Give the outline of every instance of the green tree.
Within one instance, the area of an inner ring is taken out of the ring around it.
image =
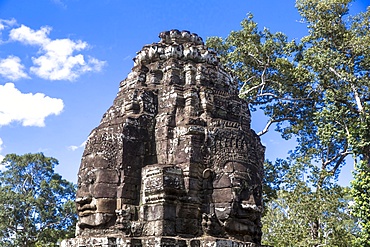
[[[332,179],[325,180],[321,190],[316,192],[314,187],[310,186],[318,179],[314,177],[318,175],[315,165],[310,166],[311,172],[304,169],[308,168],[295,164],[294,163],[289,171],[283,178],[284,181],[281,188],[278,192],[276,198],[267,203],[265,216],[262,218],[263,228],[263,244],[282,247],[295,246],[331,246],[342,247],[352,246],[352,242],[359,229],[358,228],[354,218],[350,213],[350,203],[352,199],[349,192],[349,188],[344,188],[335,184]],[[317,236],[313,237],[312,235],[314,227],[317,231]],[[320,219],[315,227],[316,222],[311,219]],[[312,174],[308,178],[306,174]]]
[[[289,164],[287,160],[281,159],[277,159],[274,163],[267,159],[264,164],[264,168],[263,191],[263,201],[265,209],[263,214],[267,213],[268,209],[266,206],[269,202],[278,198],[278,193],[283,187],[286,182],[286,177],[289,171]]]
[[[54,172],[54,167],[59,163],[56,159],[44,156],[42,153],[20,155],[12,154],[6,155],[1,164],[6,167],[0,174],[0,246],[28,247],[37,246],[57,246],[57,242],[61,239],[73,236],[76,217],[74,202],[76,189],[74,185],[64,179],[58,174]]]
[[[361,219],[360,226],[362,230],[359,235],[355,240],[355,246],[370,246],[370,201],[370,169],[367,163],[360,161],[356,168],[354,175],[355,179],[351,182],[352,188],[352,192],[353,198],[355,203],[353,209],[353,215]]]
[[[225,39],[217,37],[210,38],[206,43],[221,54],[221,60],[241,84],[240,96],[248,100],[252,108],[260,108],[269,118],[265,128],[258,134],[262,135],[267,132],[274,122],[284,138],[288,139],[294,136],[298,144],[291,157],[299,165],[308,166],[312,163],[316,164],[317,176],[312,185],[316,188],[315,194],[325,190],[325,180],[337,177],[348,155],[352,155],[357,164],[353,189],[355,204],[353,211],[356,216],[361,217],[362,233],[358,241],[362,247],[369,243],[370,230],[368,223],[370,193],[362,181],[368,181],[370,158],[370,123],[369,108],[370,92],[369,88],[370,42],[370,7],[366,12],[353,16],[348,16],[350,0],[296,0],[296,6],[308,30],[308,35],[302,38],[300,42],[288,42],[288,38],[283,33],[271,33],[267,28],[260,32],[251,14],[242,23],[242,30],[233,32]],[[312,225],[317,226],[311,229],[313,238],[318,238],[320,218],[312,218]]]

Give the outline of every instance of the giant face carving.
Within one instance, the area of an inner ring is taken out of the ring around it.
[[[86,156],[83,161],[79,173],[77,197],[76,198],[77,207],[79,218],[79,225],[81,228],[90,227],[96,227],[105,225],[111,222],[114,217],[117,203],[117,192],[119,180],[119,172],[114,169],[108,169],[104,167],[105,161],[97,155],[93,156]]]
[[[223,167],[221,172],[218,174],[213,182],[213,192],[212,196],[214,204],[214,209],[215,215],[219,222],[230,235],[238,234],[239,235],[251,236],[255,235],[254,229],[259,229],[260,221],[260,217],[262,210],[262,194],[261,177],[255,167],[237,162],[227,162]]]
[[[106,236],[107,233],[130,237],[156,236],[187,236],[192,238],[209,235],[213,237],[237,239],[260,244],[260,220],[262,208],[261,189],[263,158],[263,149],[258,138],[250,129],[250,116],[247,103],[240,99],[237,94],[238,83],[222,69],[215,54],[206,48],[197,36],[186,32],[173,31],[161,34],[161,42],[145,46],[135,59],[135,65],[128,77],[121,82],[119,91],[113,104],[104,115],[100,125],[93,130],[86,145],[79,172],[77,197],[76,201],[78,210],[80,231],[78,235],[90,237],[96,234]],[[197,229],[201,222],[203,231]]]

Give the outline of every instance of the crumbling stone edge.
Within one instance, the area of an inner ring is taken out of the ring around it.
[[[269,247],[267,246],[263,246],[248,242],[243,242],[234,240],[218,238],[209,237],[203,238],[191,238],[193,239],[174,237],[141,237],[133,238],[111,237],[88,237],[86,238],[80,237],[76,238],[63,240],[60,247]]]

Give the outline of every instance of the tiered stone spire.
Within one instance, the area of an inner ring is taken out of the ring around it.
[[[88,139],[82,159],[78,177],[77,207],[79,216],[77,238],[64,241],[62,246],[70,247],[125,246],[259,246],[261,238],[262,189],[264,150],[258,137],[250,128],[250,114],[246,102],[238,97],[237,83],[222,67],[214,51],[207,49],[199,36],[186,31],[173,30],[160,33],[160,41],[143,47],[136,55],[132,71],[120,85],[116,99],[104,115],[99,126],[92,131]]]

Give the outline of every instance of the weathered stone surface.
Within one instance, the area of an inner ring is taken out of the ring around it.
[[[61,243],[61,247],[77,246],[80,247],[90,246],[97,247],[176,247],[233,247],[258,247],[260,246],[253,243],[244,242],[233,240],[225,239],[209,237],[199,238],[191,238],[169,237],[156,237],[134,238],[108,237],[90,237],[88,238],[82,237],[78,238],[65,240]]]
[[[264,149],[258,137],[250,128],[250,115],[247,103],[238,97],[238,85],[222,67],[215,53],[205,47],[200,36],[184,31],[174,30],[160,34],[160,42],[144,46],[134,60],[134,67],[125,80],[121,82],[116,99],[104,115],[99,126],[91,132],[86,145],[78,175],[77,205],[79,217],[77,237],[62,243],[67,247],[109,246],[259,246],[261,238],[262,188]]]

